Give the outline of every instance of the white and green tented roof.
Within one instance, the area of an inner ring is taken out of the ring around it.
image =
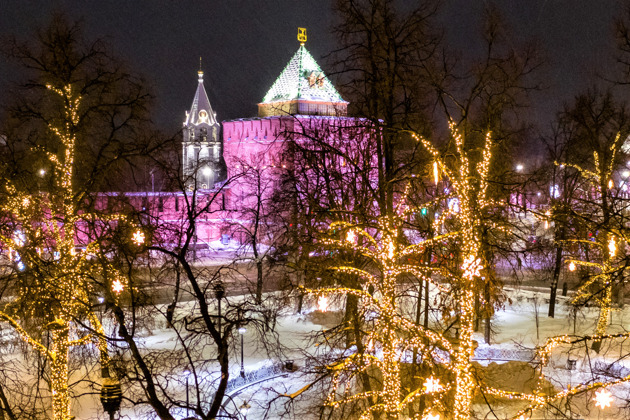
[[[262,104],[299,100],[334,103],[346,103],[330,81],[325,75],[313,57],[307,50],[304,45],[300,45],[298,50],[281,73],[265,96],[263,100]]]

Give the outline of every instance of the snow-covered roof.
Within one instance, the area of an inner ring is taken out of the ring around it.
[[[345,102],[330,81],[325,75],[315,60],[302,44],[265,96],[263,100],[263,104],[282,101],[282,102],[295,100],[318,101],[331,103],[343,103]]]
[[[186,115],[186,120],[183,125],[196,125],[203,123],[210,125],[214,125],[217,124],[216,115],[211,107],[209,99],[204,86],[203,77],[203,71],[198,71],[198,86],[190,110]]]

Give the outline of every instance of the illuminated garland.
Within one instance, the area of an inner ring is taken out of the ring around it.
[[[574,270],[577,265],[594,268],[599,271],[578,288],[572,302],[577,305],[593,298],[600,308],[600,312],[595,330],[595,335],[603,335],[606,331],[612,309],[612,277],[617,268],[615,264],[615,258],[618,246],[618,240],[615,236],[622,237],[623,235],[611,226],[610,221],[602,220],[599,225],[608,222],[607,226],[600,226],[601,232],[597,237],[595,242],[580,239],[568,240],[568,243],[580,244],[587,247],[595,247],[601,256],[600,262],[585,261],[577,259],[566,260]],[[593,152],[594,170],[590,171],[576,164],[562,164],[577,170],[587,181],[593,185],[600,194],[602,219],[608,213],[610,213],[610,209],[604,209],[604,198],[608,193],[607,189],[613,188],[612,177],[617,153],[620,147],[621,137],[618,133],[610,147],[611,152],[610,159],[606,162],[601,161],[599,155],[596,151]],[[591,290],[593,285],[597,286],[598,294],[594,296]],[[586,220],[590,220],[593,216],[589,216]]]
[[[405,218],[417,211],[404,204],[408,187],[392,214],[379,217],[377,229],[364,229],[345,222],[333,222],[328,231],[344,233],[345,239],[326,239],[321,241],[324,246],[337,248],[368,258],[377,266],[377,273],[349,266],[334,266],[337,272],[356,276],[361,279],[362,290],[338,287],[308,291],[319,296],[331,294],[353,294],[360,298],[361,308],[367,312],[377,314],[373,328],[365,333],[367,354],[352,354],[330,369],[333,377],[331,390],[326,403],[334,408],[350,402],[363,401],[367,403],[360,419],[368,419],[380,413],[389,418],[397,418],[404,413],[408,405],[424,394],[426,398],[426,410],[413,418],[440,418],[434,411],[451,412],[456,420],[469,419],[471,402],[475,384],[472,376],[471,361],[474,352],[473,331],[475,288],[476,279],[484,268],[480,236],[482,210],[496,203],[487,198],[488,176],[492,144],[491,136],[486,136],[483,150],[479,163],[472,165],[464,148],[463,139],[452,124],[451,128],[456,145],[458,158],[454,170],[450,169],[434,147],[427,141],[416,136],[433,156],[434,181],[439,179],[438,168],[453,185],[453,196],[459,200],[459,208],[444,211],[434,222],[438,235],[419,244],[404,247],[398,242]],[[452,295],[455,289],[460,329],[459,344],[455,347],[445,336],[414,324],[402,316],[396,302],[397,278],[404,272],[430,282],[445,296]],[[401,359],[405,351],[415,349],[423,360],[435,360],[455,377],[451,387],[437,385],[433,376],[426,377],[423,385],[402,397],[400,370]],[[427,265],[414,265],[402,263],[408,256],[415,255],[434,245],[441,244],[452,238],[461,241],[464,262],[461,268],[461,275],[455,276],[448,270]],[[343,392],[338,388],[349,381],[340,379],[366,371],[371,366],[375,366],[382,373],[383,383],[381,389],[354,393],[346,386]],[[438,228],[447,218],[455,218],[459,223],[458,231],[443,233]],[[441,401],[446,390],[454,393],[454,406],[445,411]],[[450,281],[450,288],[431,279],[436,272]],[[435,348],[444,351],[445,358],[435,353]]]
[[[99,348],[101,365],[104,372],[108,369],[109,359],[103,326],[94,312],[91,300],[96,294],[94,279],[112,279],[111,284],[115,285],[113,300],[123,290],[125,281],[121,273],[110,263],[95,264],[91,258],[99,252],[100,244],[89,238],[84,252],[76,251],[76,242],[80,226],[91,220],[100,220],[104,223],[123,220],[119,215],[95,216],[77,209],[78,198],[73,185],[75,155],[77,138],[76,129],[80,122],[79,108],[81,104],[81,96],[73,91],[70,85],[59,88],[49,85],[48,89],[60,97],[64,104],[64,119],[61,125],[49,125],[49,129],[62,145],[58,155],[46,151],[55,181],[55,193],[31,195],[20,191],[9,181],[6,185],[7,199],[0,209],[5,216],[13,221],[14,232],[0,234],[0,243],[8,249],[11,257],[19,259],[17,270],[28,270],[28,277],[34,279],[33,283],[21,289],[17,287],[14,301],[8,303],[0,314],[0,318],[9,323],[26,343],[48,360],[50,372],[50,386],[52,397],[52,415],[55,420],[72,420],[68,384],[69,352],[72,347],[82,346],[95,342]],[[35,336],[22,327],[23,322],[39,316],[43,319],[41,338]],[[94,332],[87,333],[77,325],[76,320],[87,319]],[[50,331],[50,338],[45,342],[45,330]]]
[[[473,339],[475,310],[474,305],[477,290],[475,280],[486,267],[483,257],[480,231],[482,226],[481,216],[484,209],[497,204],[488,198],[488,177],[492,155],[492,140],[490,133],[486,134],[481,156],[476,163],[472,163],[462,135],[451,121],[450,127],[456,149],[452,170],[438,151],[429,141],[414,134],[415,139],[420,142],[431,155],[452,185],[454,195],[459,201],[459,211],[453,211],[448,215],[456,218],[460,225],[458,234],[460,238],[463,261],[461,278],[455,280],[457,291],[458,318],[460,326],[459,346],[455,352],[455,364],[453,368],[455,375],[455,391],[453,413],[453,418],[457,420],[469,419],[470,407],[475,386],[471,368],[471,360],[474,354],[474,343]]]
[[[344,239],[324,239],[320,242],[328,248],[342,249],[365,257],[371,260],[377,268],[377,273],[349,266],[334,266],[336,272],[357,276],[362,280],[362,289],[335,287],[306,291],[317,295],[320,303],[324,301],[323,297],[330,295],[356,295],[364,312],[374,314],[374,326],[367,331],[364,338],[366,353],[349,355],[340,362],[328,367],[332,377],[332,385],[326,401],[327,406],[336,407],[353,402],[363,401],[367,403],[359,419],[369,419],[382,414],[389,418],[395,418],[404,413],[408,405],[424,394],[437,407],[442,394],[436,391],[438,384],[437,379],[410,392],[406,396],[402,396],[400,367],[404,353],[415,348],[427,359],[436,357],[432,352],[435,347],[445,350],[448,355],[452,350],[452,345],[445,337],[414,324],[402,316],[396,298],[397,277],[406,272],[428,281],[445,294],[449,291],[431,278],[432,270],[428,267],[403,264],[404,257],[415,254],[430,244],[437,243],[435,238],[420,245],[401,246],[398,240],[404,218],[413,211],[399,205],[394,215],[378,218],[378,229],[364,229],[345,222],[333,222],[328,231],[342,231]],[[355,393],[348,385],[347,378],[367,371],[372,366],[382,373],[382,385],[380,389]],[[416,418],[421,419],[421,412]]]

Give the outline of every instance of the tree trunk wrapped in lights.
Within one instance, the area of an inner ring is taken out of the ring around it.
[[[63,105],[64,113],[61,121],[50,123],[50,129],[60,144],[58,153],[46,152],[55,182],[54,187],[47,193],[34,194],[21,191],[12,183],[5,185],[9,198],[0,208],[9,228],[0,232],[0,241],[16,259],[14,278],[16,294],[0,313],[0,318],[8,322],[32,348],[38,351],[49,363],[53,419],[65,420],[72,418],[69,391],[69,352],[72,347],[85,345],[95,342],[100,350],[102,371],[108,370],[107,346],[103,327],[91,308],[97,292],[94,279],[120,278],[111,263],[93,261],[101,246],[96,241],[87,239],[84,252],[76,249],[81,227],[95,216],[78,211],[76,190],[73,186],[76,143],[77,139],[76,128],[80,121],[78,111],[81,105],[81,96],[69,85],[60,88],[49,85],[48,89],[55,94]],[[110,215],[103,223],[119,219]],[[80,327],[81,322],[87,324],[92,331]],[[34,319],[40,323],[41,328],[32,326]]]
[[[481,232],[483,225],[482,217],[484,209],[496,204],[488,198],[488,176],[492,154],[492,140],[490,134],[486,135],[481,155],[475,159],[471,154],[463,136],[459,133],[452,122],[450,126],[455,143],[455,158],[453,162],[446,162],[434,146],[424,138],[416,137],[433,156],[442,171],[451,183],[454,195],[459,201],[459,211],[450,214],[459,222],[458,232],[463,260],[461,276],[455,280],[457,307],[460,327],[459,346],[455,354],[455,371],[456,377],[453,418],[457,420],[469,418],[472,398],[475,385],[471,369],[471,361],[474,354],[474,342],[473,338],[475,310],[475,297],[481,292],[475,281],[486,267],[482,253]]]
[[[377,219],[377,228],[365,229],[343,222],[331,223],[329,233],[341,231],[345,236],[342,240],[330,238],[322,241],[323,246],[358,254],[368,259],[374,265],[364,269],[348,266],[336,266],[332,268],[339,273],[356,276],[362,280],[362,289],[343,287],[307,290],[319,296],[346,294],[358,296],[362,313],[372,314],[373,328],[369,329],[358,347],[364,350],[349,355],[328,367],[332,380],[332,386],[326,402],[327,406],[335,407],[356,402],[362,402],[361,419],[378,418],[382,415],[389,419],[402,418],[408,411],[408,407],[420,397],[431,393],[421,386],[406,394],[402,391],[401,368],[406,355],[416,348],[423,359],[432,360],[437,356],[432,353],[436,347],[448,353],[453,351],[451,343],[441,335],[417,325],[402,315],[399,300],[399,277],[406,273],[429,281],[444,294],[449,291],[432,279],[429,267],[406,264],[401,261],[420,252],[431,243],[438,243],[449,236],[438,236],[419,245],[403,246],[400,239],[403,222],[413,211],[400,204],[394,216],[384,216]],[[382,384],[355,394],[347,384],[349,379],[375,369],[382,376]],[[416,418],[429,413],[433,406],[440,406],[441,394],[427,395],[434,402],[425,413],[419,413]]]
[[[592,213],[583,215],[584,219],[591,221],[593,230],[600,231],[596,235],[594,242],[586,239],[573,239],[566,242],[580,244],[589,249],[594,249],[599,261],[582,260],[578,258],[570,259],[569,263],[573,262],[574,266],[581,266],[595,269],[597,272],[581,285],[573,299],[573,304],[582,304],[590,299],[594,299],[598,304],[600,311],[594,334],[600,336],[605,334],[612,310],[612,295],[613,279],[618,271],[624,268],[618,268],[616,262],[618,246],[618,238],[624,238],[619,229],[623,223],[614,219],[614,210],[611,196],[614,186],[612,182],[617,156],[621,143],[621,135],[617,134],[605,156],[600,157],[597,151],[593,151],[593,162],[594,170],[588,170],[579,165],[568,163],[564,165],[575,168],[597,191],[596,201],[593,205]],[[599,351],[602,342],[596,340],[593,344],[593,349]]]

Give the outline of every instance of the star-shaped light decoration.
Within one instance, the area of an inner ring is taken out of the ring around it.
[[[326,312],[328,308],[329,303],[328,301],[328,297],[323,295],[318,298],[318,309],[323,312]]]
[[[471,279],[476,276],[480,276],[480,271],[482,267],[481,260],[482,259],[476,258],[473,254],[466,256],[461,267],[464,272],[463,274],[465,278]]]
[[[132,239],[132,241],[138,246],[143,244],[145,240],[145,236],[143,232],[139,229],[133,234]]]
[[[612,394],[606,389],[605,388],[598,391],[597,390],[595,397],[593,398],[595,402],[595,405],[601,409],[606,409],[604,408],[610,407],[613,400]]]
[[[433,393],[442,391],[443,389],[442,385],[440,383],[439,379],[435,378],[432,376],[428,378],[424,382],[423,386],[425,390],[425,393]]]
[[[575,271],[576,267],[575,263],[572,261],[571,261],[568,266],[568,269],[571,271]]]
[[[119,294],[120,293],[124,290],[124,286],[122,282],[120,280],[116,279],[112,284],[112,289],[115,293]]]

